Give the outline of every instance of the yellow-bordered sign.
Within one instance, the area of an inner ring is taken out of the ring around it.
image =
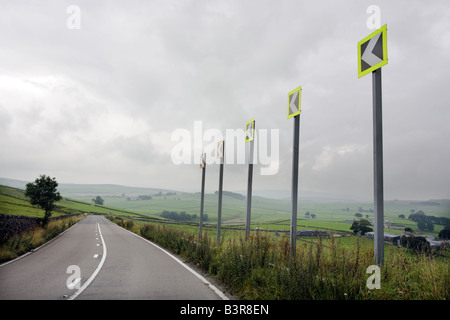
[[[201,169],[206,167],[206,153],[202,153],[201,155],[200,162],[200,167]]]
[[[245,142],[248,142],[253,140],[254,138],[255,120],[253,119],[247,122],[246,121],[245,132]]]
[[[217,158],[224,158],[224,150],[225,152],[224,147],[225,142],[226,141],[222,140],[218,142],[217,147]]]
[[[288,119],[300,114],[301,108],[301,86],[297,88],[288,93],[288,110],[287,117]]]
[[[358,77],[360,78],[365,75],[372,72],[388,63],[387,52],[387,24],[378,29],[362,40],[358,42]]]

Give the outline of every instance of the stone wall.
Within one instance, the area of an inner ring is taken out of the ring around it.
[[[26,216],[14,215],[0,214],[0,243],[15,235],[17,235],[23,232],[31,229],[35,227],[39,226],[43,219],[44,218],[30,217]],[[53,221],[61,219],[72,216],[75,216],[79,214],[75,214],[71,215],[66,215],[54,217],[50,217],[48,221]]]

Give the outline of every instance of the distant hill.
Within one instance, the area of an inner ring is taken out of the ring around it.
[[[334,201],[362,201],[367,200],[359,197],[344,195],[339,195],[321,192],[317,192],[304,190],[299,190],[299,199],[308,200]],[[258,196],[266,198],[277,199],[290,200],[291,196],[291,192],[290,189],[262,189],[253,189],[251,193],[255,196]],[[245,194],[248,192],[245,190],[240,190],[239,193]]]
[[[63,197],[98,196],[122,196],[123,194],[129,196],[148,195],[157,194],[161,192],[164,194],[171,192],[182,193],[173,190],[154,188],[148,188],[132,187],[110,184],[81,184],[59,183],[58,190]],[[0,185],[3,185],[21,189],[25,189],[27,183],[31,182],[33,181],[26,181],[4,178],[0,178]]]
[[[225,191],[225,190],[221,193],[225,196],[228,196],[234,198],[238,200],[244,200],[246,197],[240,194],[228,191]],[[216,191],[215,194],[217,194],[220,192]]]
[[[81,184],[59,183],[58,191],[65,197],[71,198],[90,197],[100,196],[109,197],[137,197],[141,195],[165,195],[169,193],[186,194],[190,192],[185,192],[167,189],[133,187],[111,184]],[[404,200],[385,200],[385,205],[400,205],[411,206],[411,209],[418,207],[424,206],[424,208],[434,208],[440,212],[450,212],[450,199],[406,199]],[[335,195],[321,192],[316,192],[301,190],[299,192],[299,200],[307,200],[323,202],[348,202],[357,203],[370,201],[350,196]],[[270,189],[261,190],[255,189],[252,191],[253,197],[259,197],[277,200],[290,201],[290,190]],[[21,189],[25,189],[26,184],[30,181],[25,181],[0,177],[0,185],[8,186]],[[234,190],[232,191],[224,191],[224,195],[241,201],[246,198],[247,190]],[[424,209],[428,212],[430,210]]]
[[[28,182],[20,180],[11,179],[5,178],[1,178],[0,176],[0,185],[2,185],[20,189],[25,189],[25,187]]]

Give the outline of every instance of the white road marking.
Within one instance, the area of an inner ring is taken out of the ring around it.
[[[76,285],[77,283],[81,281],[81,278],[77,277],[79,278],[77,278],[71,283],[67,285],[68,290],[69,289],[73,289]]]
[[[98,258],[98,254],[96,254],[95,253],[94,258]]]
[[[99,223],[97,223],[99,233],[102,241],[103,247],[103,253],[102,258],[99,264],[93,273],[87,281],[83,284],[81,288],[68,298],[68,300],[73,300],[85,290],[95,278],[99,272],[103,265],[106,259],[107,251],[107,250],[100,228]]]

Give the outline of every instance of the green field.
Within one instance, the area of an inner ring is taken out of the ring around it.
[[[198,223],[200,207],[200,193],[187,193],[158,189],[133,188],[108,185],[66,185],[62,190],[63,200],[58,202],[52,216],[64,214],[81,212],[118,215],[141,218],[145,217],[158,218],[163,211],[169,211],[184,212],[197,215],[197,219],[192,223]],[[351,221],[355,218],[355,213],[362,210],[363,218],[373,219],[373,202],[359,202],[320,200],[306,200],[299,198],[297,229],[330,229],[339,232],[350,232]],[[273,199],[254,196],[252,200],[251,215],[251,229],[258,227],[267,230],[273,230],[288,231],[290,226],[290,199]],[[413,201],[396,200],[385,202],[385,220],[419,231],[416,223],[407,219],[412,210],[417,211],[421,210],[427,215],[450,217],[450,200],[434,200],[425,202]],[[31,206],[23,194],[23,190],[16,188],[0,186],[0,214],[26,215],[39,217],[43,216],[44,210]],[[245,226],[246,212],[246,199],[242,196],[236,194],[232,196],[224,194],[223,198],[222,219],[222,226]],[[218,199],[218,194],[205,194],[204,213],[209,216],[205,223],[213,225],[217,223]],[[103,206],[93,204],[92,199],[99,194],[105,201]],[[423,234],[436,236],[443,227],[436,224],[434,230]],[[153,196],[151,200],[138,200],[140,194]],[[316,215],[314,219],[307,219],[305,212]],[[385,229],[385,232],[397,233],[402,231],[397,230]],[[399,219],[400,214],[404,215],[406,219]]]
[[[36,206],[32,206],[24,194],[24,190],[16,188],[0,185],[0,214],[21,215],[35,217],[43,217],[45,212],[44,210]],[[95,205],[91,203],[81,201],[67,198],[62,198],[64,199],[56,203],[56,207],[52,212],[53,217],[67,214],[80,213],[87,213],[108,214],[123,215],[133,217],[143,217],[140,214],[130,211],[104,206]]]
[[[374,213],[369,211],[373,208],[373,203],[365,202],[349,202],[309,200],[299,200],[298,229],[321,228],[349,232],[351,224],[350,220],[355,219],[355,213],[362,209],[363,219],[367,215],[369,220],[374,219]],[[152,195],[152,200],[138,200],[137,196],[129,196],[125,194],[121,196],[102,196],[107,206],[126,210],[145,215],[159,215],[165,210],[199,215],[200,207],[200,194],[188,193],[177,193],[173,195],[164,195],[158,196]],[[258,197],[252,197],[251,220],[252,228],[260,227],[264,229],[283,230],[289,230],[290,218],[290,201]],[[432,205],[424,203],[416,203],[412,201],[395,201],[385,201],[385,220],[408,227],[417,232],[418,228],[416,223],[407,219],[411,212],[410,210],[421,210],[427,215],[450,217],[450,200],[435,200]],[[246,217],[246,201],[223,195],[222,220],[222,225],[244,225]],[[204,213],[208,215],[206,223],[213,224],[217,223],[218,195],[214,194],[205,194]],[[91,201],[94,196],[74,196],[74,198],[87,202]],[[436,225],[434,231],[424,233],[436,236],[443,227]],[[305,213],[315,214],[315,219],[305,219]],[[388,232],[396,233],[400,230],[384,229]],[[404,215],[406,219],[399,219],[400,214]]]

